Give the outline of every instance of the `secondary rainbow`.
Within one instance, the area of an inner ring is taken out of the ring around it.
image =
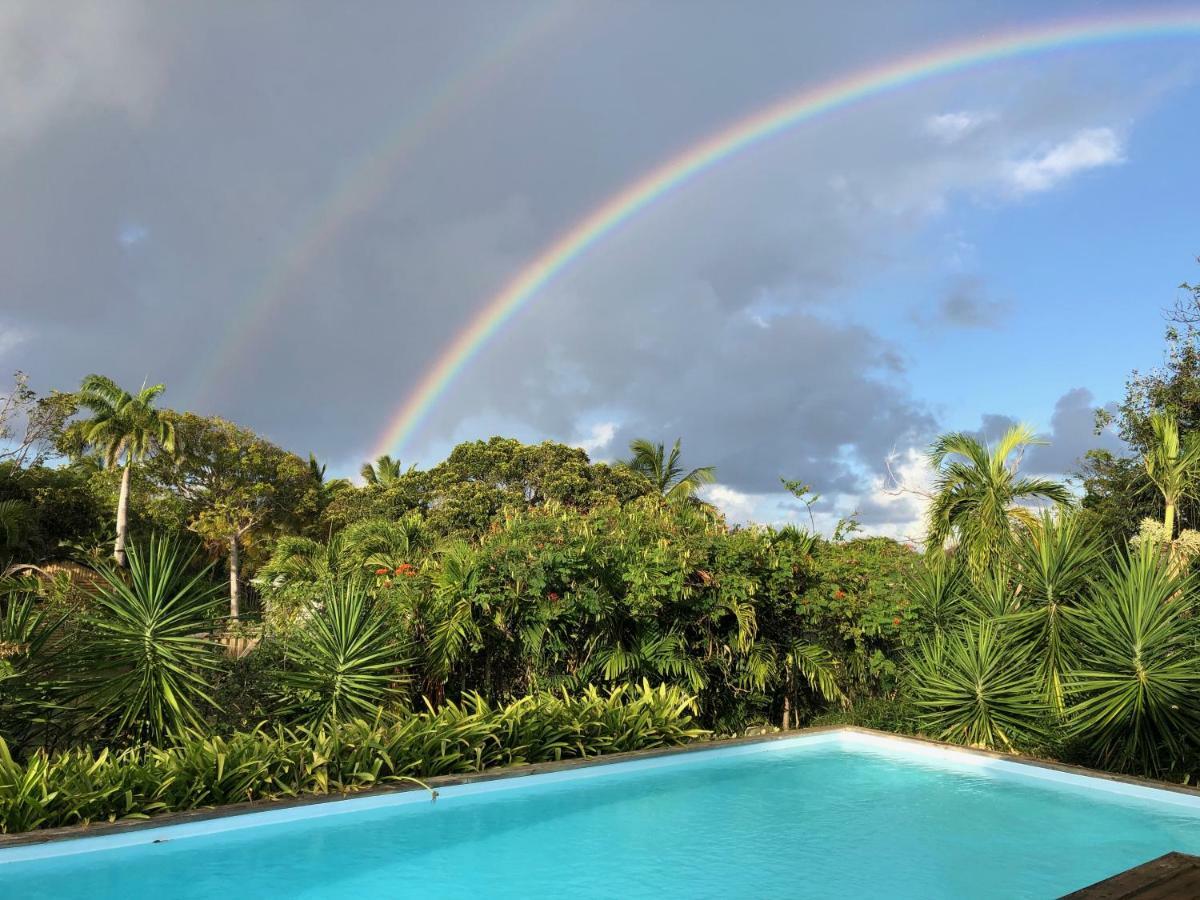
[[[881,94],[940,76],[993,62],[1066,48],[1141,39],[1200,35],[1200,7],[1142,12],[1131,15],[1063,21],[1012,30],[946,45],[857,72],[805,90],[753,114],[704,139],[619,191],[552,242],[482,307],[478,314],[453,338],[398,409],[374,445],[371,456],[402,448],[452,381],[492,337],[547,283],[610,233],[668,193],[735,154],[820,115]]]
[[[258,339],[273,313],[285,303],[296,280],[357,215],[371,207],[395,176],[397,169],[433,134],[451,122],[502,78],[504,69],[576,13],[578,6],[566,2],[536,9],[520,17],[481,55],[456,69],[420,102],[407,106],[399,123],[342,169],[332,188],[299,223],[252,293],[239,307],[237,320],[225,331],[224,339],[207,358],[207,365],[193,377],[191,391],[196,402],[204,402],[248,354],[248,348]]]

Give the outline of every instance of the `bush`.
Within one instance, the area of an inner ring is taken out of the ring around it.
[[[377,785],[437,776],[478,772],[489,768],[678,745],[701,738],[706,733],[693,725],[694,700],[676,688],[642,686],[632,689],[620,687],[604,694],[591,687],[577,696],[544,693],[527,697],[503,708],[493,708],[476,694],[434,710],[393,720],[352,720],[332,729],[259,728],[222,737],[190,732],[164,748],[136,747],[117,752],[81,748],[52,755],[38,750],[23,763],[14,759],[0,739],[0,832],[9,833],[194,809],[214,805],[312,794],[347,793]]]

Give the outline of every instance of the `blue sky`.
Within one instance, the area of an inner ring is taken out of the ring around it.
[[[1197,185],[1184,176],[1195,153],[1195,123],[1200,120],[1200,97],[1193,88],[1177,89],[1130,124],[1123,148],[1124,161],[1083,174],[1069,184],[1000,208],[983,208],[970,202],[958,203],[947,220],[927,236],[929,256],[937,255],[940,237],[956,233],[974,249],[976,274],[988,284],[989,295],[1011,306],[995,328],[980,329],[967,337],[945,333],[933,341],[937,353],[915,359],[912,376],[915,389],[926,397],[942,399],[954,419],[968,427],[982,410],[1006,410],[1044,426],[1058,392],[1069,385],[1087,386],[1101,399],[1120,398],[1129,369],[1156,365],[1162,358],[1164,322],[1160,312],[1174,302],[1179,281],[1200,279],[1200,266],[1195,263],[1200,236],[1196,215]],[[998,367],[977,365],[980,357],[1009,360],[1003,380],[993,377]],[[906,291],[915,305],[929,295],[928,285],[915,284]],[[904,336],[914,347],[923,344],[918,328]]]
[[[857,69],[1001,28],[1146,8],[1133,4],[902,1],[870,8],[810,3],[603,4],[465,0],[440,5],[365,1],[348,8],[313,2],[158,4],[134,0],[9,1],[0,16],[0,103],[0,270],[0,365],[28,370],[39,389],[68,388],[95,370],[126,382],[165,381],[169,403],[231,418],[351,474],[443,348],[510,278],[574,222],[662,161],[764,105]],[[1164,318],[1180,280],[1200,280],[1200,180],[1195,174],[1200,39],[1193,37],[1064,50],[956,73],[853,105],[747,150],[654,205],[580,258],[477,355],[398,455],[429,466],[458,441],[500,433],[583,444],[596,458],[616,458],[633,436],[683,441],[688,461],[719,467],[713,497],[737,520],[779,521],[806,515],[777,490],[780,475],[806,479],[822,494],[821,527],[857,509],[869,530],[904,536],[919,530],[920,500],[887,489],[888,468],[921,485],[920,451],[936,433],[1023,418],[1055,438],[1025,463],[1064,476],[1091,445],[1090,408],[1120,399],[1128,372],[1160,362]],[[346,176],[365,186],[344,209]]]

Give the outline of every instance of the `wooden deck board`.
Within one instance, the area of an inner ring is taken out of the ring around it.
[[[1180,900],[1200,897],[1200,857],[1176,852],[1172,852],[1065,896],[1060,900]]]

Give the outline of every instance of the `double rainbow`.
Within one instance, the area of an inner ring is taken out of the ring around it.
[[[957,42],[845,76],[803,91],[758,112],[706,138],[619,191],[552,242],[482,307],[476,316],[452,339],[388,422],[371,451],[371,457],[403,447],[447,388],[496,333],[550,281],[614,230],[665,195],[744,150],[821,115],[879,95],[934,78],[997,61],[1038,54],[1058,49],[1150,38],[1200,36],[1200,8],[1145,11],[1123,16],[1064,21],[1011,30],[975,39]]]
[[[503,77],[505,69],[574,15],[578,7],[566,2],[538,8],[519,18],[482,54],[455,69],[422,99],[405,108],[399,122],[379,142],[344,167],[328,193],[304,217],[284,245],[284,252],[275,258],[250,296],[241,304],[237,320],[226,330],[223,340],[207,358],[206,367],[193,377],[195,400],[203,402],[235,368],[238,361],[245,358],[275,312],[285,304],[301,275],[359,214],[369,209],[392,181],[396,172],[414,152],[481,98]]]

